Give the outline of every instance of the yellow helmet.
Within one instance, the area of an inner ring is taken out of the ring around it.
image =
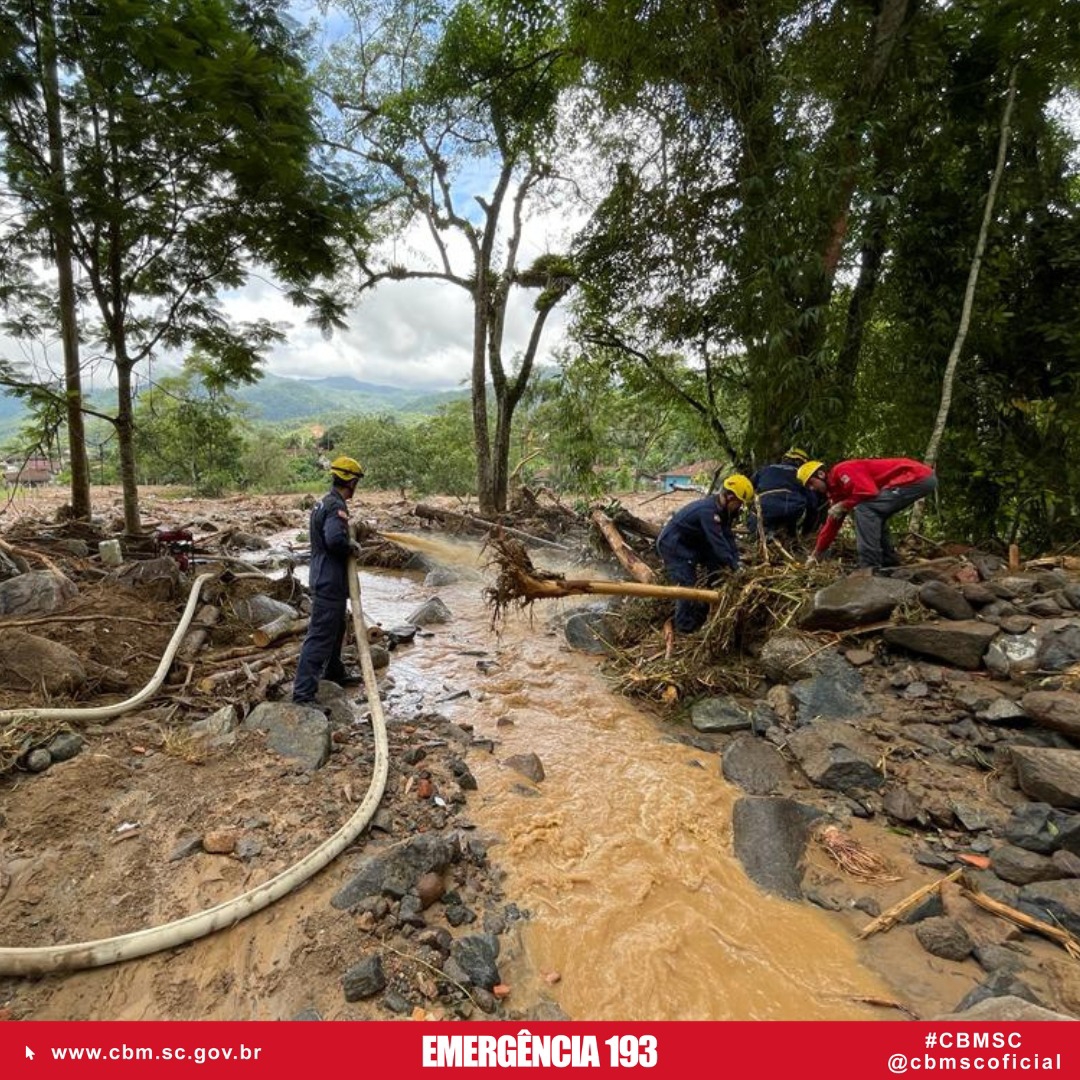
[[[346,482],[356,481],[364,475],[361,465],[353,458],[345,456],[339,456],[330,464],[330,470],[333,476]]]
[[[806,463],[809,458],[809,454],[804,450],[798,447],[793,446],[786,451],[783,456],[784,461],[797,462],[801,464]]]
[[[820,470],[824,468],[824,463],[820,461],[810,460],[803,464],[797,471],[797,479],[804,485]]]
[[[736,496],[742,503],[748,503],[753,500],[755,494],[753,484],[744,474],[733,474],[725,479],[722,484],[722,488]]]

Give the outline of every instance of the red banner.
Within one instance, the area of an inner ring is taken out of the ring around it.
[[[0,1023],[0,1077],[145,1077],[307,1077],[307,1070],[341,1069],[347,1077],[384,1072],[390,1078],[561,1071],[681,1078],[698,1076],[785,1077],[801,1080],[937,1075],[1032,1077],[1080,1076],[1080,1028],[1069,1023],[851,1022],[600,1023],[582,1022],[490,1023],[388,1022],[27,1022]]]

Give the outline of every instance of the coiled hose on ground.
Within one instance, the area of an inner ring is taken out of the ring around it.
[[[350,558],[348,576],[353,622],[364,683],[371,712],[375,746],[374,772],[367,791],[357,810],[336,833],[294,865],[255,888],[232,899],[170,923],[106,939],[63,945],[23,948],[0,948],[0,975],[36,975],[108,965],[173,948],[232,925],[265,908],[307,881],[353,843],[372,818],[385,790],[389,764],[388,743],[384,714],[378,691],[360,599],[356,560]],[[132,698],[114,705],[87,709],[40,709],[0,712],[0,720],[27,717],[94,720],[105,719],[132,710],[155,693],[166,675],[192,617],[201,587],[215,575],[201,574],[193,584],[183,615],[150,684]]]

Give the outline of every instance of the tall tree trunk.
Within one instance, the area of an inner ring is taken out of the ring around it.
[[[131,364],[125,357],[116,354],[115,361],[117,377],[118,410],[115,425],[117,435],[125,530],[128,535],[135,535],[140,532],[141,524],[139,510],[137,478],[134,448],[134,427],[131,382]]]
[[[1011,117],[1016,95],[1017,65],[1010,72],[1006,101],[1001,121],[996,162],[988,190],[974,254],[969,270],[958,329],[943,375],[941,398],[937,415],[924,457],[925,464],[935,466],[950,409],[956,372],[970,323],[977,283],[1001,179],[1004,171],[1011,128]],[[919,530],[923,516],[923,504],[919,503],[913,511],[909,527],[913,533]]]
[[[47,121],[52,193],[53,221],[52,228],[57,272],[59,316],[64,361],[71,499],[73,515],[76,519],[89,520],[91,512],[89,469],[85,438],[78,329],[71,235],[72,217],[67,181],[60,109],[60,98],[53,4],[47,2],[42,9],[42,40],[44,59],[43,94]]]
[[[477,492],[481,514],[497,513],[492,465],[491,441],[488,426],[487,395],[486,391],[489,287],[484,267],[478,263],[476,284],[473,291],[474,320],[471,395],[477,474]]]

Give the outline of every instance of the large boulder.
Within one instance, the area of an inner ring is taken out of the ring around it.
[[[766,891],[790,899],[801,899],[802,861],[813,824],[822,815],[821,811],[789,799],[745,797],[735,803],[732,816],[734,850],[749,878]]]
[[[799,625],[806,630],[841,630],[879,621],[888,617],[899,604],[913,601],[918,596],[918,588],[907,582],[857,573],[841,579],[816,592],[806,610],[799,614]]]
[[[1012,756],[1021,790],[1031,798],[1061,808],[1080,809],[1080,750],[1052,748],[1012,746]]]
[[[77,586],[62,574],[51,569],[24,573],[0,582],[0,615],[38,616],[52,613],[64,607],[78,592]]]
[[[974,618],[975,610],[961,591],[940,580],[935,579],[924,583],[919,590],[919,600],[926,607],[951,620],[966,620]]]
[[[9,629],[0,634],[0,686],[18,689],[40,688],[50,695],[72,693],[86,681],[86,672],[78,655],[66,646],[16,629]]]
[[[770,743],[753,735],[743,735],[736,739],[723,752],[721,760],[721,771],[725,779],[740,786],[744,790],[753,795],[768,795],[780,790],[790,779],[789,767],[780,751]]]
[[[111,576],[115,581],[126,586],[136,588],[154,600],[169,601],[179,594],[180,572],[176,561],[169,555],[156,558],[125,563],[114,571]]]
[[[298,763],[306,770],[313,771],[325,764],[329,757],[331,748],[330,726],[325,715],[317,709],[304,705],[280,702],[263,702],[257,706],[243,722],[243,729],[267,732],[267,745],[281,755]]]
[[[1061,733],[1072,739],[1080,741],[1080,694],[1062,690],[1055,691],[1031,691],[1023,696],[1021,704],[1026,715],[1038,725]]]
[[[885,641],[892,646],[933,658],[963,669],[973,670],[978,668],[989,645],[998,632],[996,626],[975,620],[960,620],[948,622],[929,621],[910,625],[887,627],[884,632]]]
[[[1022,911],[1049,924],[1062,927],[1075,935],[1080,936],[1080,887],[1074,878],[1036,882],[1026,885],[1020,891],[1017,906]]]
[[[816,786],[844,792],[854,790],[878,788],[884,781],[883,776],[873,763],[874,748],[862,733],[850,725],[840,722],[824,722],[796,731],[788,737],[787,745],[803,772]]]
[[[781,631],[770,636],[763,646],[758,658],[758,663],[767,677],[774,683],[786,683],[817,676],[834,674],[841,668],[850,666],[833,647],[823,649],[820,641],[815,637],[790,631]]]

